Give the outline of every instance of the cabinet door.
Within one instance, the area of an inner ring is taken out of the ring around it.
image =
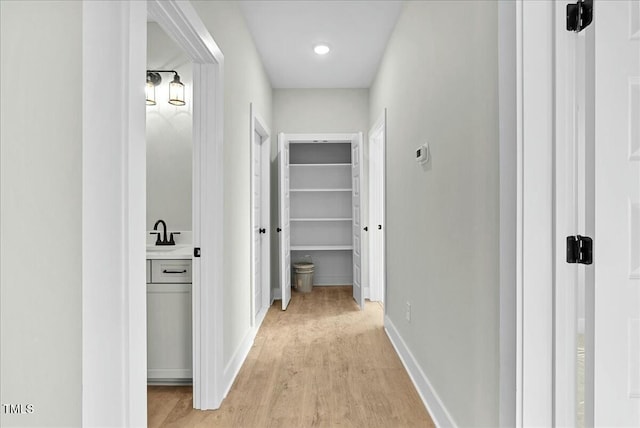
[[[191,284],[147,284],[147,356],[148,380],[163,380],[170,381],[192,379],[192,311]]]
[[[361,180],[362,150],[362,133],[358,133],[352,141],[352,192],[353,198],[352,202],[353,216],[352,238],[353,242],[353,298],[362,310],[364,308],[364,295],[361,283],[361,262],[362,258],[361,231]]]
[[[280,198],[279,205],[279,215],[280,231],[279,235],[280,249],[280,281],[282,301],[282,310],[286,310],[291,298],[291,266],[290,243],[290,199],[289,160],[289,141],[281,132],[278,137],[279,153],[278,159],[279,167],[279,194]]]

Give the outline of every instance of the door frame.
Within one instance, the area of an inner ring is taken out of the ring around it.
[[[555,1],[535,2],[516,0],[516,144],[517,148],[516,217],[516,426],[553,426],[554,373],[553,362],[554,345],[553,341],[554,299],[556,249],[554,239],[555,175],[554,154],[556,142],[555,127],[554,79]]]
[[[218,408],[224,395],[220,388],[222,377],[222,270],[223,266],[222,227],[223,170],[222,155],[223,70],[224,56],[189,2],[150,0],[146,2],[83,2],[83,260],[83,316],[82,320],[83,388],[82,393],[83,425],[145,426],[147,418],[146,381],[146,309],[145,275],[146,193],[145,107],[143,101],[143,82],[146,65],[146,30],[148,14],[152,15],[167,34],[174,39],[193,61],[194,107],[193,124],[194,168],[193,199],[201,205],[193,212],[194,230],[200,227],[200,234],[193,233],[194,246],[205,248],[199,263],[194,259],[194,339],[194,408],[210,409]],[[109,72],[121,77],[119,91],[104,83],[101,77],[108,67]],[[94,46],[114,46],[119,46],[108,51],[110,57]],[[117,284],[102,284],[114,275],[120,278]],[[114,176],[121,184],[113,187]],[[107,157],[101,147],[109,148]]]
[[[595,90],[595,48],[594,25],[579,33],[564,31],[557,32],[555,39],[555,133],[556,137],[554,186],[556,199],[554,219],[556,256],[554,298],[554,425],[559,426],[576,426],[577,402],[577,333],[581,331],[584,335],[585,357],[584,382],[584,426],[593,426],[593,300],[592,295],[594,283],[593,267],[565,263],[564,250],[567,236],[583,235],[594,236],[594,216],[586,213],[594,213],[594,170],[592,165],[595,139],[595,118],[594,114]],[[563,30],[566,23],[566,2],[555,1],[555,28]],[[578,303],[580,288],[584,290],[584,318],[580,320]]]
[[[193,283],[192,294],[193,316],[193,407],[197,409],[215,409],[219,407],[224,395],[219,386],[223,373],[222,335],[223,309],[222,274],[223,266],[223,135],[223,88],[222,73],[224,57],[195,10],[190,4],[176,0],[165,1],[157,0],[148,0],[148,12],[193,62],[193,164],[193,247],[204,248],[200,257],[193,257]]]
[[[369,131],[368,136],[368,155],[369,161],[368,176],[368,221],[369,233],[367,249],[368,257],[369,299],[372,301],[380,301],[384,304],[386,300],[386,227],[384,227],[386,216],[386,130],[387,110],[385,107]],[[372,256],[374,254],[373,247],[374,241],[371,234],[375,233],[373,218],[374,210],[371,203],[374,192],[372,188],[374,183],[373,176],[374,172],[372,167],[374,156],[378,158],[379,165],[381,166],[382,190],[381,213],[376,213],[382,220],[383,227],[382,232],[382,260],[374,260]],[[372,270],[375,265],[381,265],[383,274],[380,289],[374,290],[372,278],[374,278]],[[372,146],[373,136],[379,133],[382,133],[382,140],[381,147],[376,149]]]
[[[362,231],[363,219],[363,175],[364,143],[363,132],[358,132],[353,135],[350,144],[351,157],[352,199],[352,295],[361,310],[365,310],[365,291],[362,279],[363,257],[363,235]]]
[[[517,162],[516,327],[516,426],[573,426],[575,414],[575,346],[575,316],[574,287],[577,273],[565,269],[564,240],[578,225],[578,219],[573,213],[577,200],[566,201],[573,197],[567,190],[567,183],[579,174],[570,155],[578,131],[574,112],[575,94],[573,88],[573,53],[577,41],[564,29],[566,1],[554,0],[539,2],[516,0],[516,52]],[[594,394],[587,373],[585,388],[585,423],[593,420],[587,407]]]
[[[290,241],[286,244],[285,231],[287,227],[283,222],[285,215],[283,214],[286,204],[286,199],[291,196],[286,189],[289,196],[284,195],[285,188],[282,182],[283,176],[289,168],[289,159],[282,160],[282,152],[284,147],[293,144],[317,141],[321,144],[330,144],[338,142],[348,142],[359,141],[362,149],[362,145],[364,140],[362,132],[348,133],[287,133],[279,132],[278,137],[278,222],[279,239],[278,252],[279,278],[278,287],[275,291],[274,296],[275,299],[282,299],[282,309],[285,310],[289,302],[285,303],[285,284],[289,281],[289,290],[291,286],[290,280],[291,276],[291,261],[290,257],[287,265],[285,253],[291,253],[290,246]],[[286,219],[290,228],[290,222],[288,218]],[[289,279],[285,276],[288,270]],[[363,291],[362,286],[361,282],[361,291]]]
[[[250,102],[250,152],[251,160],[250,175],[251,179],[250,184],[251,188],[250,195],[251,225],[251,241],[250,245],[251,251],[251,325],[256,332],[261,324],[271,303],[270,266],[271,233],[270,220],[270,164],[271,142],[271,133],[262,116],[256,112],[254,105]],[[255,301],[256,279],[254,275],[255,269],[255,249],[253,233],[256,227],[254,213],[255,202],[254,197],[255,190],[254,185],[254,161],[256,156],[260,157],[261,167],[261,195],[262,205],[260,222],[266,230],[261,250],[261,271],[262,305],[260,312],[256,315]],[[261,136],[260,150],[256,150],[255,133]]]

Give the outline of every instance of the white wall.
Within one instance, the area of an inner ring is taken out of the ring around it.
[[[225,256],[224,285],[224,364],[230,363],[243,344],[243,340],[251,333],[250,292],[250,127],[250,103],[254,104],[255,110],[271,125],[272,89],[237,2],[231,1],[191,1],[194,7],[224,54],[224,214],[224,252]]]
[[[289,133],[337,133],[367,131],[368,125],[369,89],[273,89],[273,113],[274,133],[284,132]]]
[[[366,137],[369,126],[369,89],[273,89],[273,133],[274,137],[272,146],[271,189],[272,200],[271,207],[272,230],[279,226],[279,198],[277,156],[277,134],[281,132],[288,133],[341,133],[362,131]],[[271,278],[272,290],[280,287],[279,273],[280,269],[278,239],[273,239],[271,243]],[[366,218],[366,207],[363,206],[363,218]],[[366,193],[362,196],[366,199]]]
[[[162,84],[156,87],[156,106],[146,106],[147,186],[147,230],[151,230],[158,219],[164,219],[170,231],[191,231],[192,213],[192,100],[192,68],[190,60],[186,56],[156,23],[150,22],[147,26],[147,69],[176,70],[185,86],[185,106],[174,106],[168,103],[168,86],[173,77],[171,73],[162,73]]]
[[[82,382],[82,264],[82,2],[11,2],[1,1],[0,5],[1,75],[0,153],[1,165],[0,270],[1,388],[2,404],[33,404],[33,414],[7,415],[0,406],[0,426],[81,426]]]
[[[473,1],[451,1],[407,2],[394,30],[370,93],[370,124],[376,119],[383,108],[387,107],[387,181],[386,190],[388,279],[386,309],[388,318],[397,330],[455,423],[461,426],[497,426],[499,421],[499,140],[498,121],[498,2]],[[430,144],[431,162],[422,169],[414,160],[414,149],[426,141]],[[411,323],[405,319],[405,302],[411,303]]]

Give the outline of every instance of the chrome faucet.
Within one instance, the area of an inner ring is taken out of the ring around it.
[[[157,234],[157,239],[154,245],[175,245],[174,234],[178,234],[181,232],[174,232],[170,234],[170,239],[167,239],[167,228],[166,224],[164,220],[160,219],[155,223],[153,228],[154,232],[150,232],[150,234]],[[163,229],[163,233],[157,231],[160,224],[162,225]],[[161,237],[162,234],[162,239]]]

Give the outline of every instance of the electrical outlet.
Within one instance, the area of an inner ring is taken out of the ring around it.
[[[405,314],[407,322],[411,322],[411,306],[410,302],[406,302],[406,314]]]

